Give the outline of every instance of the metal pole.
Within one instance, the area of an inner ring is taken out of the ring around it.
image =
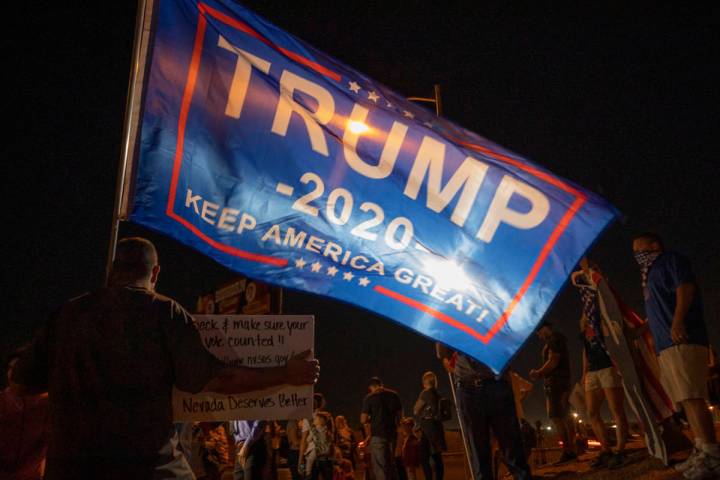
[[[138,131],[141,100],[151,25],[154,0],[138,0],[138,8],[136,18],[132,59],[126,103],[121,152],[117,173],[116,190],[106,266],[106,282],[109,278],[110,272],[114,258],[119,234],[120,222],[127,217],[128,198],[127,191],[132,170],[136,136]]]
[[[442,104],[441,100],[440,85],[435,83],[434,87],[435,103],[436,110],[436,114],[439,118],[442,114]]]
[[[471,461],[472,455],[470,448],[468,433],[465,428],[465,423],[461,412],[458,406],[456,389],[455,388],[454,376],[452,372],[448,372],[449,381],[454,403],[456,408],[456,412],[457,416],[466,457],[466,474],[470,479],[475,480],[475,475],[473,470]],[[434,101],[437,117],[442,116],[442,106],[440,85],[436,84],[434,86]]]
[[[449,381],[457,416],[466,457],[466,461],[465,465],[466,469],[466,474],[470,479],[475,480],[475,478],[471,460],[472,453],[469,446],[469,439],[465,430],[463,417],[459,408],[458,405],[453,372],[448,372]]]

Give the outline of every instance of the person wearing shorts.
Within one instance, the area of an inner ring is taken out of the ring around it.
[[[655,233],[642,233],[633,239],[633,252],[640,269],[648,324],[652,333],[661,373],[660,380],[672,401],[683,409],[690,425],[695,441],[696,449],[688,459],[675,467],[688,479],[720,478],[720,446],[717,442],[714,426],[707,404],[708,347],[709,343],[703,312],[703,305],[701,294],[688,259],[679,253],[665,251],[662,239]]]
[[[612,362],[605,345],[596,284],[593,280],[594,276],[600,276],[596,264],[584,261],[582,270],[575,272],[571,278],[581,297],[582,307],[582,315],[580,323],[580,337],[583,347],[582,363],[583,367],[582,384],[584,388],[587,413],[594,433],[602,446],[601,454],[590,464],[592,468],[605,467],[616,468],[624,464],[626,459],[624,452],[628,431],[628,422],[624,407],[624,392],[621,378]],[[616,427],[616,447],[614,451],[609,447],[605,425],[600,412],[602,405],[606,399]]]

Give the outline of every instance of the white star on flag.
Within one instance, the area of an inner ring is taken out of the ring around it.
[[[407,118],[413,119],[414,118],[414,114],[406,110],[403,110],[403,115]]]
[[[349,90],[353,91],[355,93],[359,93],[359,92],[361,88],[359,84],[358,84],[354,81],[350,81],[348,85],[349,85]]]
[[[343,279],[346,281],[350,281],[353,279],[354,275],[350,272],[347,272],[343,273]]]
[[[386,102],[386,107],[388,108],[392,108],[393,106],[390,102]]]
[[[371,101],[375,103],[377,103],[377,100],[380,98],[374,90],[368,93],[368,99]]]
[[[295,266],[300,269],[301,269],[305,266],[307,262],[302,258],[295,260]]]
[[[366,277],[361,277],[358,281],[359,285],[365,287],[370,283],[369,279]]]
[[[332,266],[327,269],[327,275],[331,276],[335,276],[338,271],[338,270],[336,267]]]
[[[427,121],[422,124],[426,126],[426,127],[431,128],[433,127],[433,124],[431,122],[427,122]]]
[[[311,270],[316,273],[319,272],[322,266],[321,263],[316,261],[316,262],[311,265]]]

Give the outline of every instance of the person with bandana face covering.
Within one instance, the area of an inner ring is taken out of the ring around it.
[[[681,406],[686,415],[694,436],[696,449],[686,462],[675,466],[687,479],[701,479],[720,478],[720,446],[717,442],[713,422],[707,406],[708,338],[703,316],[702,299],[688,259],[678,253],[665,251],[662,240],[656,233],[642,233],[633,239],[634,256],[640,266],[644,299],[648,323],[653,336],[661,374],[661,382],[674,403]]]

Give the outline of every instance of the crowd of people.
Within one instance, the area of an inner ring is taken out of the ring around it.
[[[442,453],[446,450],[443,420],[450,416],[449,406],[437,391],[437,376],[432,372],[426,372],[422,378],[422,389],[414,406],[412,416],[404,416],[400,398],[396,392],[384,386],[380,377],[371,378],[368,385],[369,392],[362,402],[362,413],[355,421],[359,428],[352,429],[347,419],[343,415],[333,416],[328,410],[324,395],[316,392],[313,397],[313,414],[311,418],[282,421],[245,421],[176,423],[178,446],[197,478],[201,480],[278,480],[280,469],[287,469],[292,479],[354,480],[356,468],[362,472],[367,480],[391,479],[416,480],[421,470],[426,479],[442,480],[444,476]]]
[[[187,392],[241,393],[283,384],[315,384],[320,367],[309,351],[290,358],[284,366],[268,368],[227,367],[204,348],[191,317],[177,302],[154,292],[160,271],[155,246],[143,238],[128,238],[119,242],[108,286],[67,302],[55,313],[28,346],[17,351],[8,361],[8,386],[0,396],[0,475],[21,479],[134,478],[277,479],[280,466],[289,469],[293,479],[351,480],[360,468],[368,480],[415,480],[421,471],[425,480],[444,479],[443,453],[447,449],[443,422],[449,419],[454,405],[438,393],[438,377],[430,371],[422,375],[420,393],[412,408],[405,410],[398,394],[376,377],[370,379],[356,430],[345,417],[331,415],[321,394],[315,394],[312,418],[283,421],[238,421],[172,424],[171,390],[175,386]],[[700,291],[687,258],[666,250],[659,236],[648,232],[634,238],[633,251],[640,267],[647,322],[622,305],[625,320],[620,332],[636,350],[635,367],[644,372],[642,388],[659,425],[682,412],[693,434],[695,449],[686,461],[674,467],[690,480],[720,478],[720,452],[707,402],[709,392],[719,396],[720,386],[708,391],[710,353]],[[493,478],[499,460],[516,479],[530,479],[529,454],[537,446],[544,456],[544,437],[539,421],[535,428],[523,417],[522,401],[531,386],[512,371],[498,376],[477,359],[437,344],[437,355],[453,382],[458,418],[468,454],[469,466],[475,479]],[[629,424],[624,404],[622,369],[607,349],[608,324],[603,321],[600,285],[607,282],[598,265],[586,260],[572,277],[583,304],[579,332],[583,347],[581,382],[588,419],[602,450],[591,466],[615,468],[624,464]],[[546,320],[536,332],[544,344],[541,366],[528,372],[532,379],[543,381],[547,411],[563,447],[558,463],[573,462],[579,453],[574,421],[570,418],[571,364],[566,337]],[[599,411],[606,401],[616,427],[614,442],[610,439]]]

